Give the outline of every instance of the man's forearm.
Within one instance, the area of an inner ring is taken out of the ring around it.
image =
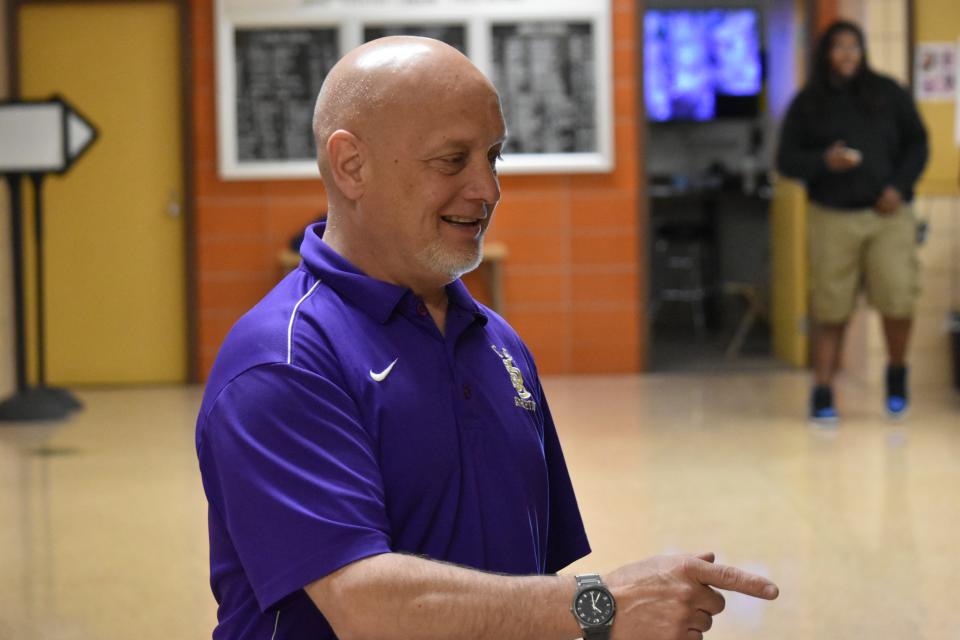
[[[501,576],[403,554],[384,554],[357,561],[306,587],[306,591],[325,616],[337,635],[344,640],[376,639],[381,640],[417,638],[421,640],[456,638],[503,640],[567,640],[580,637],[579,627],[569,611],[575,589],[575,582],[572,576]]]

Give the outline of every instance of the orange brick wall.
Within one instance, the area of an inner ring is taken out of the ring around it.
[[[835,21],[840,18],[839,11],[839,0],[815,0],[816,17],[815,36],[819,36],[827,27]]]
[[[616,171],[608,174],[584,175],[506,176],[502,177],[503,198],[489,236],[506,244],[510,251],[503,268],[505,315],[532,349],[542,373],[605,373],[638,371],[645,360],[644,306],[639,303],[645,296],[644,217],[640,208],[641,170],[638,141],[641,114],[636,95],[639,79],[635,3],[629,0],[613,0]],[[281,277],[276,255],[291,237],[325,208],[325,196],[320,181],[223,181],[217,176],[213,17],[212,0],[191,0],[191,9],[195,239],[197,339],[197,372],[205,379],[226,331]],[[490,299],[483,280],[478,272],[467,277],[467,284],[482,302]]]

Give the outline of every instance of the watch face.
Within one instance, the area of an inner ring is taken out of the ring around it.
[[[574,603],[574,611],[576,615],[585,625],[599,625],[607,623],[612,617],[614,612],[614,603],[608,592],[603,589],[594,588],[585,590],[578,595]]]

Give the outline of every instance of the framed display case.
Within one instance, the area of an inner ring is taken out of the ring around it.
[[[438,38],[465,53],[495,83],[501,97],[509,134],[500,173],[562,173],[607,172],[613,168],[610,8],[607,0],[218,0],[216,57],[218,160],[220,176],[229,179],[309,178],[318,176],[311,126],[315,98],[328,71],[343,54],[366,41],[389,35],[418,35]]]

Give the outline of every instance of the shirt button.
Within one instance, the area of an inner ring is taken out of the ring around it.
[[[424,316],[428,315],[428,310],[426,306],[423,302],[419,302],[416,307],[416,311],[420,316]]]
[[[467,384],[464,384],[462,388],[463,390],[463,394],[465,399],[470,399],[472,395],[471,387]]]

